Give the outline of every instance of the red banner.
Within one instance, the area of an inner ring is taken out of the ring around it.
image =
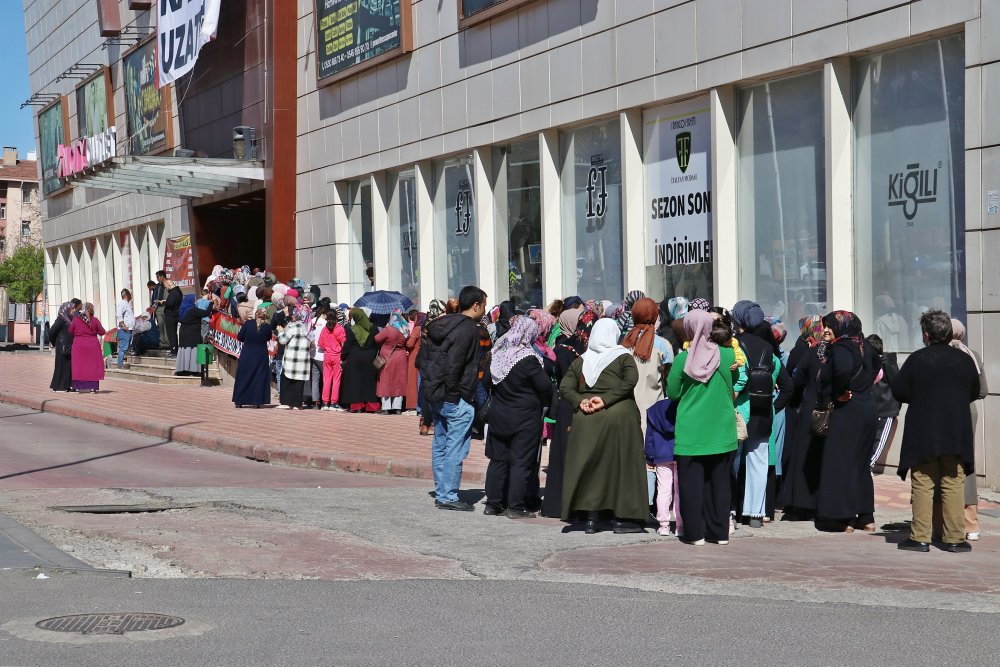
[[[237,337],[243,323],[238,319],[230,316],[218,310],[211,316],[210,323],[209,340],[216,349],[228,355],[239,358],[242,351],[243,343],[239,341]],[[272,343],[269,347],[269,356],[275,356],[275,347]]]
[[[167,240],[164,263],[164,270],[171,281],[178,287],[182,289],[196,286],[193,262],[193,254],[190,234]]]

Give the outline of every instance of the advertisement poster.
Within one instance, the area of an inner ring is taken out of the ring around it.
[[[47,195],[59,189],[64,184],[59,177],[59,148],[64,142],[62,103],[58,102],[45,110],[38,115],[39,134],[41,147],[42,187],[43,194]]]
[[[167,132],[168,114],[163,111],[163,92],[157,87],[156,74],[157,70],[156,61],[155,42],[150,41],[123,57],[123,62],[127,125],[128,134],[131,139],[131,154],[136,155],[145,155],[159,151],[167,147]]]
[[[86,82],[76,89],[78,137],[94,137],[108,128],[109,124],[107,74],[103,70],[100,74]]]
[[[191,239],[190,234],[167,240],[164,261],[164,270],[172,282],[181,289],[196,287]]]
[[[172,82],[191,71],[194,67],[202,47],[215,36],[218,20],[221,0],[187,0],[187,2],[157,2],[157,26],[159,81],[159,88]]]
[[[648,266],[672,266],[711,263],[713,254],[711,209],[712,203],[710,159],[711,139],[708,100],[703,98],[653,109],[644,113],[645,183],[648,221],[646,262]]]
[[[316,0],[317,34],[318,79],[322,80],[339,74],[352,67],[397,50],[401,53],[409,49],[408,38],[404,31],[404,22],[408,24],[408,13],[405,17],[399,0]],[[405,11],[409,12],[409,2]]]
[[[218,350],[230,356],[239,358],[242,351],[243,344],[238,339],[238,335],[243,323],[238,319],[218,310],[211,316],[209,328],[209,342]],[[274,357],[276,353],[276,345],[270,343],[268,347],[269,356]]]

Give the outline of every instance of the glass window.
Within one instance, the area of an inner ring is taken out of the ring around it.
[[[624,296],[621,202],[621,142],[619,122],[613,121],[562,133],[560,137],[562,198],[564,283],[568,295],[577,293],[585,299],[609,299],[618,303]]]
[[[497,164],[494,170],[498,179],[496,190],[497,222],[503,229],[498,231],[498,237],[507,236],[509,240],[507,245],[506,270],[509,288],[509,299],[522,308],[542,306],[542,240],[540,186],[539,147],[537,140],[529,140],[500,147],[494,154]]]
[[[24,238],[30,237],[31,233],[31,229],[29,221],[22,221],[21,228],[21,236]]]
[[[437,163],[435,172],[437,185],[435,201],[435,224],[441,226],[445,241],[444,246],[446,257],[446,284],[449,297],[457,297],[464,286],[478,284],[478,272],[476,248],[476,225],[475,202],[473,187],[473,156],[464,156],[460,158]]]
[[[26,186],[21,189],[22,197],[22,203],[30,203],[31,199],[31,187]]]
[[[868,332],[882,336],[886,351],[909,352],[923,345],[918,316],[929,308],[941,308],[960,320],[966,317],[966,285],[964,255],[965,184],[964,179],[964,36],[958,35],[856,60],[854,64],[855,183],[854,196],[857,309]]]
[[[825,143],[822,71],[768,83],[741,90],[739,95],[738,166],[738,224],[740,263],[739,293],[742,297],[756,300],[768,315],[780,317],[793,332],[800,317],[827,313],[827,287],[825,223]],[[790,348],[795,342],[795,337],[790,335],[785,344]]]
[[[351,282],[360,287],[360,291],[372,291],[374,287],[372,199],[370,181],[356,181],[349,184],[349,200],[348,215],[350,222],[351,235],[350,240],[352,264],[350,274]]]
[[[0,219],[6,219],[6,203],[0,203]]]
[[[399,175],[397,184],[395,205],[391,209],[391,233],[396,252],[393,257],[399,279],[399,291],[411,299],[414,303],[419,304],[419,264],[416,205],[416,184],[414,171],[409,171]]]

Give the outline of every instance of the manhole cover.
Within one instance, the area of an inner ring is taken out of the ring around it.
[[[137,632],[175,628],[185,623],[184,618],[152,613],[120,613],[118,614],[86,614],[62,616],[42,620],[35,624],[37,628],[50,631],[89,635],[123,635],[128,632]]]

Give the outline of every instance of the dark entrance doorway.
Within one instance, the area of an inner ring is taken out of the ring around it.
[[[202,285],[216,264],[228,268],[238,268],[246,264],[252,268],[265,268],[266,250],[266,191],[262,190],[219,202],[193,207],[192,225],[197,254],[197,269]]]

